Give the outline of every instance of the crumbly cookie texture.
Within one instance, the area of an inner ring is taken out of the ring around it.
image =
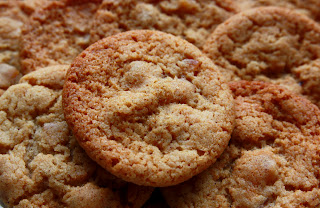
[[[23,25],[28,23],[28,18],[38,7],[38,9],[44,5],[49,2],[46,0],[26,0],[22,1],[16,0],[12,0],[8,1],[0,1],[0,95],[2,95],[7,88],[12,85],[17,83],[21,77],[20,68],[21,70],[20,59],[20,54],[21,38]]]
[[[204,48],[204,52],[211,58],[213,62],[225,69],[225,74],[231,79],[238,79],[267,81],[282,85],[306,96],[316,104],[320,106],[319,94],[317,92],[320,87],[320,77],[318,65],[320,60],[320,25],[307,17],[294,11],[283,8],[275,7],[262,7],[244,11],[232,17],[220,25],[212,34],[208,40]]]
[[[29,23],[25,27],[22,34],[21,57],[22,73],[26,74],[39,68],[51,65],[62,64],[70,64],[73,59],[84,49],[89,45],[90,35],[90,22],[100,3],[99,0],[92,1],[84,0],[80,1],[72,0],[66,0],[62,1],[47,1],[41,9],[37,10],[31,15]]]
[[[141,207],[151,194],[153,188],[134,185],[119,179],[109,173],[92,161],[80,147],[65,122],[62,107],[62,89],[68,65],[58,65],[40,69],[21,78],[20,83],[12,86],[0,97],[0,118],[1,122],[0,131],[1,138],[0,143],[0,199],[9,207],[50,207],[54,208],[65,207]]]
[[[320,1],[316,0],[302,0],[304,1],[298,0],[248,0],[234,0],[233,2],[240,12],[251,8],[266,6],[275,6],[287,8],[292,9],[303,14],[307,15],[315,20],[320,21]]]
[[[235,126],[232,137],[228,146],[217,162],[201,174],[182,184],[172,187],[161,189],[171,207],[241,207],[245,208],[268,207],[320,207],[320,112],[319,108],[306,99],[297,95],[286,89],[277,85],[255,81],[240,81],[229,83],[235,99],[235,111],[236,115]]]
[[[19,57],[20,41],[23,25],[27,24],[29,16],[35,11],[36,7],[41,7],[49,1],[45,0],[26,0],[22,1],[16,0],[11,0],[7,1],[0,1],[0,64],[7,64],[11,66],[16,68],[17,71],[20,70],[20,61]]]
[[[0,63],[0,90],[3,90],[0,93],[1,96],[5,90],[10,86],[18,82],[18,80],[21,76],[21,75],[17,69],[13,66],[8,64],[2,63]],[[0,20],[1,22],[1,17]]]
[[[63,102],[66,119],[78,140],[89,156],[113,174],[127,181],[142,185],[159,186],[167,186],[179,183],[188,179],[202,171],[216,160],[228,143],[233,126],[233,98],[222,76],[210,60],[195,46],[180,38],[163,32],[147,30],[138,30],[123,33],[103,39],[90,46],[75,59],[68,72],[67,78],[63,91]]]
[[[160,30],[183,38],[201,48],[208,36],[209,36],[216,26],[225,20],[233,14],[237,12],[236,8],[231,0],[204,0],[200,1],[188,0],[179,0],[175,1],[167,0],[162,1],[140,0],[124,0],[120,1],[108,0],[104,0],[95,16],[92,27],[91,34],[92,42],[94,42],[105,37],[129,30],[140,29]]]
[[[19,39],[21,35],[21,28],[23,24],[23,22],[14,19],[9,17],[4,16],[0,16],[0,63],[2,64],[6,64],[16,68],[16,70],[20,69],[19,60]]]
[[[0,86],[1,94],[10,86],[15,83],[17,83],[20,77],[20,72],[19,74],[20,66],[19,51],[21,31],[23,25],[27,20],[27,15],[21,8],[22,3],[20,1],[12,0],[10,1],[0,1]]]
[[[43,7],[45,7],[48,2],[51,2],[47,0],[15,0],[13,0],[20,3],[18,4],[20,8],[25,14],[29,16],[30,15],[37,10]],[[57,0],[60,1],[66,1],[64,0]]]

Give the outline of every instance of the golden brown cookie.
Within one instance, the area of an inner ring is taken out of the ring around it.
[[[233,126],[233,101],[232,96],[222,76],[210,60],[195,46],[180,38],[163,32],[147,30],[137,30],[122,33],[101,40],[90,46],[74,60],[68,73],[63,92],[63,104],[66,118],[80,144],[91,158],[113,174],[127,181],[142,185],[159,186],[167,186],[179,183],[188,179],[202,171],[216,160],[228,143]]]
[[[8,0],[4,1],[0,1],[0,95],[10,86],[18,82],[21,76],[20,69],[20,59],[19,55],[20,51],[22,30],[24,24],[27,24],[28,20],[28,16],[32,14],[36,9],[41,7],[49,1],[45,0],[26,0],[22,1],[16,0]]]
[[[228,146],[217,162],[201,174],[182,184],[172,187],[161,189],[171,207],[239,207],[243,208],[270,207],[299,207],[312,208],[320,206],[320,109],[306,99],[297,95],[286,89],[277,85],[255,81],[241,81],[229,83],[234,95],[236,119],[234,132]]]
[[[0,95],[2,95],[5,90],[10,86],[18,82],[18,81],[21,76],[21,75],[17,69],[13,66],[8,64],[2,63],[0,63],[0,91],[1,89]],[[0,20],[1,22],[1,17]]]
[[[214,29],[219,24],[235,13],[237,12],[232,0],[203,0],[199,1],[189,0],[179,0],[175,1],[167,0],[162,1],[142,0],[105,0],[100,7],[95,15],[91,32],[92,38],[92,42],[94,42],[105,37],[129,30],[140,29],[160,30],[183,38],[201,48],[207,38]]]
[[[141,207],[151,194],[153,188],[137,186],[119,179],[109,173],[92,161],[79,146],[65,122],[62,107],[62,89],[68,65],[58,65],[40,69],[23,77],[18,84],[11,86],[0,98],[0,118],[1,122],[0,131],[0,199],[9,207],[48,207],[52,208],[69,207]]]
[[[30,4],[31,1],[43,1],[41,0],[26,0],[22,1],[16,0],[6,0],[4,1],[0,1],[0,16],[3,17],[7,17],[24,22],[28,19],[28,15],[34,11],[34,10],[29,9],[29,12],[28,12],[23,8],[26,7]]]
[[[50,65],[61,64],[68,64],[84,49],[89,45],[90,33],[89,35],[90,23],[93,15],[100,4],[100,0],[90,1],[84,0],[80,1],[72,0],[65,0],[63,1],[47,1],[44,7],[38,10],[37,10],[31,15],[29,24],[27,24],[23,31],[21,51],[22,65],[22,73],[26,74],[39,68]]]
[[[320,86],[320,69],[317,67],[320,60],[320,25],[309,18],[292,10],[276,7],[262,7],[248,10],[247,10],[232,17],[219,26],[208,39],[203,51],[212,59],[212,61],[224,69],[227,76],[231,79],[260,80],[267,81],[282,85],[298,93],[303,94],[320,107],[320,101],[318,93]]]
[[[23,12],[29,16],[30,15],[38,9],[42,9],[40,8],[47,6],[45,5],[51,1],[52,0],[24,0],[20,1],[18,0],[14,0],[19,2],[19,6]],[[61,0],[56,0],[59,1]]]
[[[19,55],[21,31],[24,24],[27,24],[29,16],[35,11],[36,7],[40,7],[48,2],[48,0],[26,0],[22,1],[16,0],[7,0],[5,1],[0,1],[0,63],[10,65],[16,68],[16,70],[20,70],[20,62]]]
[[[0,89],[3,91],[7,89],[10,86],[18,81],[20,77],[19,73],[20,67],[19,51],[20,47],[20,42],[21,30],[23,25],[27,20],[27,14],[21,9],[22,1],[11,0],[9,1],[0,1]]]
[[[315,20],[320,21],[320,1],[318,0],[235,0],[233,1],[238,10],[243,11],[252,8],[264,6],[275,6],[287,8],[296,10],[296,11],[301,13],[307,15]]]

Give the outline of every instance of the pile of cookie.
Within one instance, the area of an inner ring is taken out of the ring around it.
[[[187,207],[320,207],[320,24],[320,2],[316,0],[299,1],[231,0],[166,0],[162,1],[148,0],[26,0],[22,1],[11,0],[0,2],[0,189],[0,200],[4,207],[114,207],[118,208]]]

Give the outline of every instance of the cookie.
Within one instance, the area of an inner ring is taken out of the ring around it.
[[[7,17],[12,19],[21,21],[22,22],[26,22],[28,18],[28,15],[32,13],[35,10],[29,9],[29,12],[27,12],[24,8],[31,4],[29,3],[36,0],[28,0],[22,1],[16,0],[12,0],[6,1],[8,0],[4,1],[0,1],[0,16],[3,17]],[[40,1],[42,0],[38,0],[36,1]]]
[[[0,84],[1,94],[10,86],[15,83],[17,83],[20,77],[20,73],[19,72],[20,68],[19,51],[21,31],[23,25],[27,20],[27,15],[21,8],[21,1],[10,0],[12,1],[0,1]]]
[[[18,80],[21,76],[21,75],[17,69],[13,66],[8,64],[2,63],[0,63],[0,95],[2,95],[7,88],[12,85],[18,82]],[[0,20],[1,22],[1,17]]]
[[[80,144],[91,158],[113,174],[127,181],[141,185],[156,186],[167,186],[176,184],[186,180],[199,173],[212,164],[228,144],[233,126],[233,98],[222,76],[209,59],[195,46],[180,38],[160,31],[142,30],[121,33],[101,40],[90,46],[75,59],[69,70],[63,92],[63,103],[65,116],[67,121]]]
[[[31,15],[37,10],[41,9],[41,8],[46,6],[46,4],[53,0],[26,0],[20,1],[18,0],[19,2],[19,6],[22,11],[29,17]],[[66,1],[64,0],[55,0],[58,1]]]
[[[20,40],[21,38],[23,25],[28,22],[28,16],[32,14],[36,9],[41,7],[47,3],[47,0],[26,0],[22,1],[14,0],[8,1],[0,1],[0,96],[10,86],[17,83],[21,77],[20,68],[20,55],[19,57],[21,43]]]
[[[228,146],[217,162],[201,174],[182,184],[167,188],[162,188],[162,192],[171,207],[249,207],[320,207],[320,112],[319,108],[306,99],[295,94],[281,86],[255,81],[241,81],[229,83],[235,99],[235,128]]]
[[[320,80],[319,68],[316,67],[320,60],[320,25],[309,18],[292,10],[276,7],[261,7],[242,12],[232,17],[223,23],[214,31],[205,44],[204,51],[212,60],[216,64],[225,70],[225,75],[234,80],[240,79],[251,80],[258,80],[271,82],[285,86],[291,90],[306,96],[316,104],[320,106],[319,96],[317,92],[320,87]]]
[[[1,17],[0,15],[0,51],[1,49],[0,56],[0,64],[3,64],[8,65],[13,67],[18,71],[20,67],[19,58],[19,40],[21,33],[21,28],[23,24],[23,22],[7,17]]]
[[[138,186],[119,179],[106,171],[90,159],[80,147],[69,129],[64,117],[62,107],[62,89],[68,65],[58,65],[40,69],[23,77],[18,84],[11,86],[0,98],[0,118],[1,122],[0,133],[1,137],[0,144],[0,200],[8,207],[50,207],[54,208],[65,207],[141,207],[150,196],[153,188]]]
[[[84,49],[89,45],[90,34],[89,33],[91,18],[100,4],[100,0],[90,1],[85,1],[66,0],[62,1],[47,1],[43,8],[37,10],[31,15],[29,24],[26,24],[22,34],[21,57],[22,73],[26,74],[39,68],[59,64],[70,64],[73,59]]]
[[[315,20],[320,21],[320,1],[316,0],[302,0],[304,1],[298,0],[247,0],[234,0],[234,3],[239,10],[242,11],[252,8],[266,6],[275,6],[293,9],[303,14],[307,15]]]
[[[172,34],[183,38],[201,48],[207,38],[215,28],[219,24],[238,11],[231,0],[204,0],[200,1],[188,0],[180,0],[176,1],[166,0],[162,1],[140,0],[125,0],[119,1],[107,0],[103,2],[95,15],[91,31],[92,42],[94,42],[105,37],[129,30],[141,29],[158,30]]]

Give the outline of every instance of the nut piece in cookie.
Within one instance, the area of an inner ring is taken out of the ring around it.
[[[204,51],[212,60],[216,64],[222,67],[230,79],[238,79],[268,81],[285,86],[289,89],[304,95],[314,103],[320,106],[319,90],[320,86],[320,75],[319,71],[320,53],[320,25],[311,19],[297,12],[283,8],[277,7],[260,7],[242,12],[232,17],[217,27],[205,44]]]
[[[91,31],[91,42],[94,42],[105,37],[130,30],[141,29],[157,30],[169,33],[183,38],[201,48],[207,38],[216,27],[216,26],[224,21],[232,15],[236,13],[236,8],[234,5],[232,0],[203,0],[199,1],[189,0],[178,0],[174,1],[168,0],[157,1],[145,0],[104,0],[95,14]]]
[[[140,208],[150,196],[153,188],[138,186],[124,181],[112,175],[91,160],[78,144],[64,118],[62,107],[62,90],[68,65],[57,65],[37,70],[22,77],[19,84],[11,86],[0,98],[0,118],[1,122],[0,131],[0,199],[7,207],[47,207],[52,208],[75,207],[92,207],[96,208],[107,207],[131,207]]]
[[[240,207],[246,208],[267,207],[320,207],[320,112],[319,108],[306,99],[297,95],[282,87],[268,83],[253,81],[240,81],[229,83],[235,99],[235,111],[236,115],[235,126],[229,145],[224,152],[214,164],[202,173],[184,183],[168,188],[162,188],[162,193],[171,207]]]
[[[80,144],[91,158],[113,174],[127,181],[141,185],[158,186],[168,186],[182,182],[201,172],[216,160],[227,145],[233,128],[233,98],[222,76],[210,60],[195,46],[180,38],[163,32],[146,30],[139,30],[122,33],[103,39],[90,46],[76,58],[69,69],[63,91],[63,99],[64,111],[67,121]]]

